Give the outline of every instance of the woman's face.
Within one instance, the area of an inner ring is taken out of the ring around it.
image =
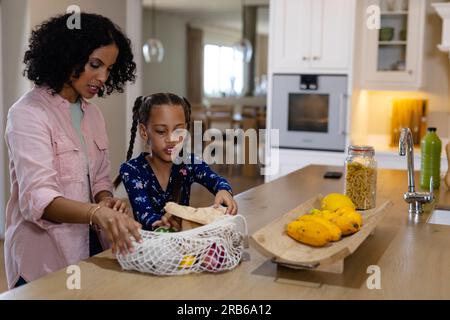
[[[86,99],[91,99],[97,94],[107,80],[111,70],[119,54],[119,49],[115,43],[95,49],[90,55],[84,69],[78,78],[72,77],[70,81],[64,87],[60,93],[62,96],[71,102],[75,102],[79,95]]]
[[[146,128],[144,125],[140,124],[140,133],[143,139],[150,142],[153,156],[156,157],[165,162],[172,162],[172,155],[176,156],[179,152],[182,146],[181,142],[182,142],[184,138],[180,136],[180,129],[186,129],[186,120],[183,107],[179,105],[162,105],[152,107],[149,121]]]

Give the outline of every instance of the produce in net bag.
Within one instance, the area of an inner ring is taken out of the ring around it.
[[[133,242],[136,251],[123,255],[118,253],[117,258],[123,270],[134,270],[159,275],[181,275],[196,272],[219,272],[235,268],[241,260],[244,249],[247,245],[248,232],[245,218],[240,215],[234,216],[226,215],[218,218],[210,224],[186,231],[171,233],[163,233],[141,230],[143,241],[142,243]]]

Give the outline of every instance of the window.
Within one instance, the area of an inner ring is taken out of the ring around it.
[[[204,49],[204,83],[203,87],[205,96],[214,97],[239,95],[243,92],[243,68],[242,53],[234,51],[232,47],[209,44],[205,44]]]

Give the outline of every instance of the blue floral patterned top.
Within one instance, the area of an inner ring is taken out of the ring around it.
[[[173,164],[172,167],[167,187],[165,191],[161,187],[151,167],[146,159],[147,153],[141,153],[139,156],[122,164],[120,168],[120,174],[129,198],[134,214],[135,219],[142,224],[143,230],[152,230],[152,224],[156,221],[161,219],[165,212],[164,207],[167,202],[174,201],[172,194],[175,187],[179,185],[179,199],[178,203],[182,205],[189,205],[190,193],[191,185],[195,182],[199,183],[204,186],[214,195],[220,190],[225,190],[232,193],[232,189],[227,180],[216,173],[204,162],[198,158],[191,155],[192,159],[191,164]],[[177,176],[179,180],[175,183]]]

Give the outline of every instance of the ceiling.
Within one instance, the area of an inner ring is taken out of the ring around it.
[[[151,9],[153,3],[157,11],[162,11],[176,15],[190,22],[202,23],[213,26],[222,27],[239,30],[242,26],[242,12],[241,8],[242,4],[247,5],[258,5],[258,24],[257,29],[259,33],[267,34],[268,30],[268,10],[269,0],[181,0],[143,0],[144,8]]]

